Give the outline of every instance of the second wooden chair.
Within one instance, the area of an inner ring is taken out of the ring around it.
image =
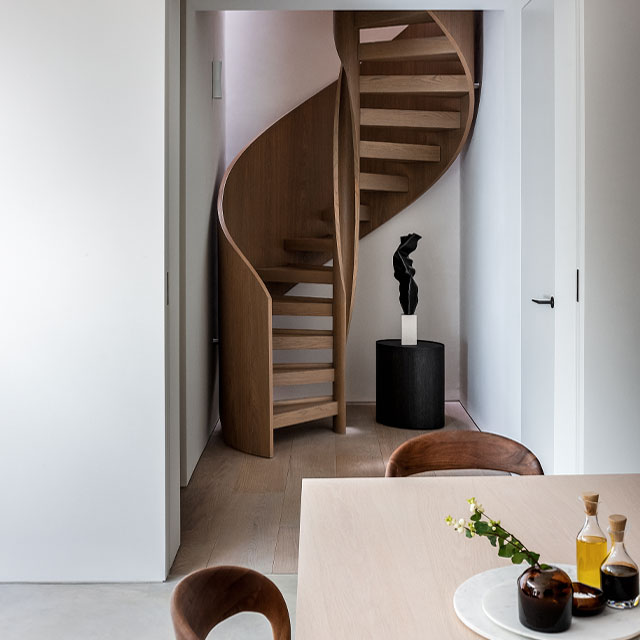
[[[234,566],[220,566],[197,571],[187,576],[176,587],[171,598],[171,614],[177,640],[204,640],[212,629],[222,621],[240,612],[256,612],[264,615],[271,624],[274,640],[291,640],[291,629],[289,615],[283,596],[275,584],[265,576],[252,570]]]
[[[536,456],[525,446],[513,440],[499,435],[476,431],[446,431],[426,434],[410,439],[395,450],[390,459],[386,471],[386,477],[407,476],[428,471],[463,469],[477,469],[502,471],[522,475],[543,475],[543,470]]]

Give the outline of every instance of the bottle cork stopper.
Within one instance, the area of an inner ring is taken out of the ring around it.
[[[613,514],[609,516],[609,529],[613,542],[622,542],[624,538],[624,534],[627,520],[626,516],[618,514]]]
[[[585,511],[587,515],[596,515],[598,507],[599,494],[591,492],[583,492],[582,497],[585,507]]]
[[[609,516],[609,523],[611,532],[624,532],[626,525],[627,520],[626,516],[618,514],[613,514]]]

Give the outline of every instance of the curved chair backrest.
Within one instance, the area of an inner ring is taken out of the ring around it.
[[[204,640],[212,629],[222,621],[240,612],[255,612],[263,614],[271,624],[274,640],[291,640],[291,628],[287,606],[281,593],[275,584],[263,575],[247,568],[231,566],[220,566],[197,571],[187,576],[176,587],[171,598],[171,614],[177,640]]]
[[[395,450],[390,459],[386,471],[386,477],[407,476],[428,471],[460,469],[481,469],[502,471],[522,475],[543,475],[543,470],[536,456],[525,446],[513,440],[499,435],[476,431],[449,431],[426,434],[410,439]]]

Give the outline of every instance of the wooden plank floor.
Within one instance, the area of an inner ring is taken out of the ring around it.
[[[219,428],[214,432],[199,462],[188,487],[182,490],[182,543],[172,569],[172,576],[179,576],[203,567],[224,564],[235,564],[253,568],[263,573],[297,573],[298,538],[302,479],[306,477],[383,477],[388,459],[395,448],[408,439],[425,432],[387,427],[375,422],[375,404],[352,404],[347,407],[347,435],[336,435],[331,429],[331,418],[278,430],[274,433],[274,458],[266,459],[241,453],[224,445]],[[446,403],[446,430],[472,430],[477,428],[459,402]]]

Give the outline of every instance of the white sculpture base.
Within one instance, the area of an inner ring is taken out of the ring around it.
[[[413,314],[414,315],[401,315],[402,322],[401,343],[403,345],[417,345],[417,315]]]

